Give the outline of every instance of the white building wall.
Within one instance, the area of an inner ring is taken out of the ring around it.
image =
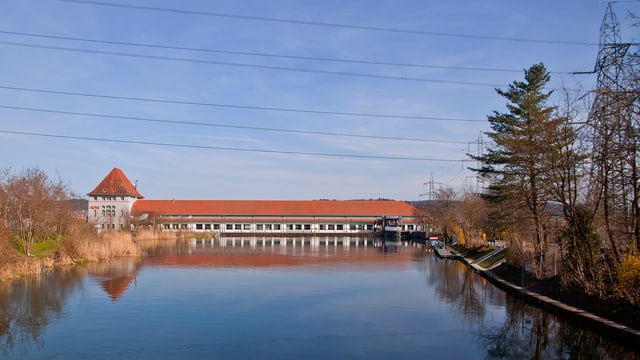
[[[117,195],[100,195],[89,197],[88,221],[96,225],[97,229],[112,230],[124,229],[129,224],[130,216],[130,212],[134,202],[136,201],[136,197]]]

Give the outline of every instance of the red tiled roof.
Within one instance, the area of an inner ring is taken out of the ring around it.
[[[415,216],[415,208],[406,202],[389,200],[139,200],[134,203],[131,211],[132,215],[137,216],[147,213],[158,215],[201,215],[242,216],[307,216],[311,217],[322,216],[367,216],[374,217],[386,215],[401,216]]]
[[[95,189],[88,194],[89,196],[102,195],[123,195],[135,197],[139,199],[144,197],[139,193],[126,176],[119,168],[113,168],[111,172],[98,184]]]

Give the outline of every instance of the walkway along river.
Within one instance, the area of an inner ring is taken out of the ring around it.
[[[547,359],[551,358],[640,359],[634,349],[551,314],[501,290],[461,262],[441,259],[421,248],[401,248],[386,252],[364,241],[344,238],[322,238],[315,247],[291,238],[187,240],[153,246],[142,258],[129,258],[62,269],[7,284],[0,289],[0,359],[113,359],[289,358],[324,359],[328,358],[377,359],[449,358],[456,359],[515,358]]]
[[[586,327],[597,330],[630,346],[640,352],[640,331],[624,325],[617,323],[584,310],[569,305],[521,286],[516,285],[505,280],[494,274],[491,270],[485,269],[478,265],[481,261],[475,261],[459,256],[454,257],[465,263],[490,281],[495,285],[511,294],[522,298],[529,303],[533,304],[543,309],[572,320]]]

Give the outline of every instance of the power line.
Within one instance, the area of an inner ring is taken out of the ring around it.
[[[390,66],[420,68],[445,69],[471,71],[522,73],[522,70],[495,68],[451,66],[445,65],[435,65],[408,63],[375,61],[369,60],[347,59],[291,55],[242,51],[201,48],[185,47],[156,44],[125,42],[121,41],[103,40],[74,37],[7,31],[0,30],[0,34],[70,41],[127,46],[158,49],[187,51],[198,52],[250,56],[302,60],[321,61],[325,62],[346,63]],[[572,72],[551,72],[559,74],[569,74]]]
[[[188,148],[214,150],[220,150],[244,152],[250,152],[274,154],[295,155],[330,157],[366,159],[389,160],[408,161],[441,162],[468,162],[472,160],[441,159],[437,158],[427,158],[407,157],[348,154],[307,152],[278,150],[257,149],[226,147],[168,143],[142,141],[115,139],[75,136],[45,133],[26,132],[5,130],[0,130],[0,133],[29,136],[88,141],[99,142],[120,143],[129,144],[158,146],[178,148]]]
[[[0,41],[0,44],[43,49],[76,52],[116,56],[138,58],[196,63],[203,64],[241,67],[271,70],[319,74],[369,78],[388,80],[395,80],[460,85],[498,87],[504,86],[505,84],[485,83],[466,81],[448,80],[421,78],[363,73],[323,70],[257,64],[240,63],[221,61],[205,60],[164,56],[127,53],[75,48],[32,44],[4,41]]]
[[[350,134],[303,130],[301,130],[247,126],[234,125],[174,120],[160,119],[141,117],[122,116],[105,114],[66,111],[49,109],[0,105],[0,108],[15,110],[60,114],[68,115],[93,117],[119,119],[137,121],[152,122],[170,124],[188,125],[227,128],[262,131],[290,133],[314,135],[333,136],[356,138],[362,138],[386,140],[437,143],[466,144],[466,141],[428,139],[401,137],[381,136],[354,134]]]
[[[88,97],[108,99],[171,104],[182,105],[230,108],[238,109],[271,111],[295,113],[304,113],[324,115],[347,116],[358,117],[391,119],[389,118],[404,119],[426,120],[447,121],[472,122],[485,122],[488,120],[438,117],[401,115],[346,112],[328,111],[304,109],[268,107],[214,103],[185,101],[134,97],[117,96],[113,95],[97,94],[39,89],[8,86],[0,85],[0,89],[16,91],[20,91],[61,95]]]
[[[243,15],[213,12],[156,7],[115,3],[99,1],[79,0],[57,0],[55,1],[83,4],[95,5],[138,10],[162,12],[204,16],[229,18],[246,20],[267,22],[284,23],[325,27],[341,28],[380,32],[410,34],[416,35],[459,38],[479,40],[491,40],[562,45],[597,46],[598,43],[573,41],[521,38],[465,34],[404,29],[361,25],[322,22],[255,16]]]

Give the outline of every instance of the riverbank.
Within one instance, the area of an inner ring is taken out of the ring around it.
[[[522,269],[512,267],[504,263],[489,270],[475,263],[473,258],[458,257],[465,263],[495,285],[507,292],[545,310],[570,319],[575,322],[606,334],[623,342],[636,350],[640,350],[640,307],[628,303],[614,302],[587,296],[577,289],[568,290],[563,288],[559,282],[559,276],[544,280],[529,279],[525,287],[521,286]]]
[[[147,231],[134,234],[127,232],[107,232],[99,234],[79,235],[73,238],[57,242],[52,242],[39,251],[34,251],[31,256],[26,256],[10,246],[8,241],[4,241],[0,247],[0,283],[17,278],[33,275],[52,269],[58,266],[69,266],[89,262],[102,261],[119,257],[135,257],[140,255],[150,242],[176,238],[178,234]]]

